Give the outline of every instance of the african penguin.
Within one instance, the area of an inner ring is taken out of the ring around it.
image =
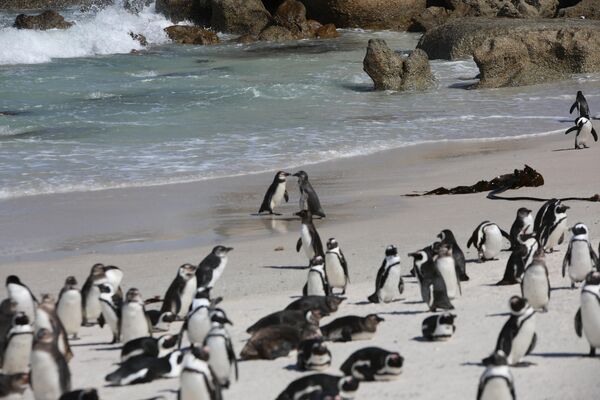
[[[8,333],[12,326],[14,317],[16,313],[17,303],[9,298],[7,298],[0,302],[0,362],[1,362],[4,351],[6,340]]]
[[[113,286],[109,283],[102,283],[96,286],[100,294],[99,298],[103,317],[102,321],[108,325],[113,335],[111,345],[120,341],[120,327],[121,311],[123,303],[122,297],[117,292],[116,294]],[[102,323],[100,327],[104,327]]]
[[[398,298],[403,293],[404,285],[402,278],[401,261],[399,256],[397,247],[393,245],[388,245],[385,252],[385,257],[381,266],[378,271],[375,284],[375,292],[367,298],[371,303],[379,303],[381,302],[388,303]]]
[[[297,354],[297,368],[301,371],[311,370],[320,371],[327,369],[331,364],[331,353],[322,338],[316,338],[307,340],[301,342]]]
[[[57,347],[55,338],[52,332],[44,328],[40,328],[36,333],[31,355],[31,363],[30,380],[35,400],[56,400],[64,393],[70,391],[71,387],[71,374],[67,362],[62,354]]]
[[[326,216],[321,206],[320,201],[314,189],[309,181],[307,173],[304,171],[300,171],[292,175],[298,178],[298,185],[300,193],[300,197],[299,202],[300,211],[307,210],[312,214],[320,217],[325,218]]]
[[[227,330],[221,322],[213,322],[210,330],[204,340],[204,346],[208,351],[210,355],[209,364],[213,371],[220,385],[225,388],[229,388],[233,374],[238,381],[238,368],[236,356],[233,346],[232,340]]]
[[[130,341],[141,337],[152,336],[151,331],[151,325],[146,315],[144,302],[143,301],[140,292],[137,288],[132,288],[127,291],[125,300],[121,308],[121,315],[119,329],[122,342],[126,343]]]
[[[99,396],[97,390],[93,388],[88,389],[82,389],[69,392],[63,394],[58,400],[99,400]]]
[[[187,353],[184,358],[183,367],[180,377],[180,385],[177,400],[222,400],[221,387],[208,363],[210,358],[207,350],[201,347],[192,347],[190,352]]]
[[[342,289],[341,295],[345,294],[347,284],[349,283],[348,267],[346,259],[335,238],[330,238],[327,243],[327,251],[325,257],[325,270],[328,283],[331,289]]]
[[[571,230],[573,234],[563,261],[562,270],[562,276],[565,277],[567,267],[570,280],[571,278],[571,287],[575,288],[577,283],[584,281],[588,273],[592,271],[598,263],[598,257],[593,249],[589,239],[587,226],[582,223],[577,223]]]
[[[152,327],[152,332],[166,332],[170,330],[171,323],[176,320],[175,314],[170,311],[162,312],[156,309],[146,310],[146,314],[149,320]]]
[[[437,254],[435,261],[435,267],[444,281],[447,297],[451,300],[457,298],[461,293],[461,289],[460,282],[456,273],[456,269],[454,263],[455,262],[452,253],[452,248],[449,244],[435,243],[434,250]]]
[[[196,267],[190,264],[183,264],[178,269],[178,273],[166,292],[160,313],[171,312],[179,319],[183,319],[189,311],[191,304],[197,290]]]
[[[568,224],[566,211],[570,208],[557,199],[551,199],[542,206],[536,215],[534,223],[534,231],[537,235],[537,239],[546,252],[552,252],[554,247],[563,243],[565,234],[568,229]]]
[[[300,329],[297,327],[285,325],[275,325],[265,327],[254,332],[240,353],[241,360],[260,359],[270,360],[286,356],[293,350],[297,350],[301,342],[305,340],[321,337],[321,333],[318,327],[311,324],[306,324]]]
[[[306,311],[318,309],[323,317],[338,311],[340,304],[347,298],[336,296],[303,296],[286,306],[285,310],[301,310]]]
[[[588,148],[588,142],[592,137],[596,143],[598,141],[598,137],[597,133],[592,124],[591,120],[587,117],[578,117],[575,121],[575,125],[565,131],[565,135],[569,133],[576,130],[575,143],[574,148],[577,149]]]
[[[29,363],[33,340],[34,335],[34,331],[29,319],[24,312],[20,311],[14,315],[12,326],[7,335],[5,344],[2,368],[3,373],[10,374],[24,373],[29,371]]]
[[[77,287],[77,281],[74,276],[69,276],[66,280],[64,285],[59,295],[59,298],[56,307],[56,312],[66,331],[67,335],[72,335],[72,339],[78,339],[77,335],[83,319],[82,312],[82,299],[80,290]]]
[[[166,334],[158,338],[146,337],[138,338],[130,341],[124,344],[121,350],[121,362],[124,362],[130,358],[141,355],[161,358],[175,350],[179,341],[179,336],[177,335]]]
[[[478,387],[477,400],[516,400],[514,385],[514,379],[510,370],[505,353],[501,350],[497,350],[489,359],[489,363],[480,378]]]
[[[268,315],[260,319],[246,330],[247,333],[251,333],[268,326],[285,324],[291,326],[301,327],[305,324],[312,324],[318,327],[321,316],[320,309],[316,308],[308,311],[300,310],[283,310]]]
[[[470,279],[466,273],[466,263],[464,254],[457,242],[452,231],[448,229],[446,229],[439,233],[437,237],[441,240],[442,244],[447,244],[451,245],[452,249],[452,254],[455,263],[456,273],[460,281],[467,281]]]
[[[370,314],[365,317],[351,316],[346,316],[338,318],[328,324],[321,327],[321,332],[325,340],[339,342],[343,342],[355,340],[368,340],[372,338],[376,332],[378,324],[386,320],[375,314]]]
[[[583,91],[578,91],[577,93],[575,102],[572,105],[570,109],[570,115],[576,108],[578,112],[580,117],[584,117],[588,118],[590,117],[590,113],[589,109],[588,104],[585,97],[582,92]]]
[[[576,333],[580,338],[584,334],[590,346],[590,350],[589,354],[592,358],[596,353],[596,348],[600,348],[600,272],[596,271],[592,271],[587,276],[581,292],[580,301],[580,307],[575,316],[575,329]]]
[[[343,377],[319,373],[301,377],[290,383],[278,396],[275,400],[302,400],[314,394],[319,396],[316,398],[325,398],[326,395],[333,396],[339,395],[342,399],[353,399],[359,387],[359,382],[356,378],[349,376]]]
[[[295,214],[301,217],[301,235],[296,244],[296,250],[298,253],[303,246],[305,254],[310,262],[315,256],[320,256],[324,258],[325,256],[321,239],[312,220],[312,215],[310,211],[303,210]]]
[[[28,387],[29,381],[29,373],[22,373],[8,374],[4,373],[0,375],[0,398],[8,396],[12,394],[18,394],[22,396],[25,391]]]
[[[194,300],[192,303],[191,310],[188,314],[181,328],[180,336],[180,347],[185,331],[187,334],[187,338],[191,345],[202,345],[206,336],[211,328],[212,322],[212,317],[217,317],[215,306],[221,301],[221,297],[213,300],[210,299],[210,289],[202,287],[197,290]]]
[[[159,378],[172,378],[179,377],[183,368],[184,352],[176,350],[163,357],[159,358],[144,355],[133,357],[120,364],[118,369],[107,375],[104,379],[112,385],[118,386],[136,384],[150,382]]]
[[[320,256],[315,256],[310,264],[310,268],[308,272],[307,281],[303,289],[303,296],[311,295],[324,296],[330,294],[330,290],[328,284],[325,272],[323,258]]]
[[[288,203],[289,197],[286,188],[286,179],[290,174],[286,172],[282,171],[278,171],[276,174],[272,183],[265,194],[263,201],[258,212],[259,214],[266,211],[270,214],[281,215],[273,211],[283,200]]]
[[[539,249],[536,253],[531,264],[526,267],[521,284],[522,295],[535,310],[545,312],[548,310],[548,305],[550,298],[551,289],[549,280],[548,271],[546,264],[543,250]]]
[[[538,251],[539,245],[534,233],[525,234],[523,233],[517,236],[517,240],[514,244],[505,268],[505,272],[503,278],[495,285],[513,285],[521,282],[526,266],[530,264],[533,259],[534,254]]]
[[[16,303],[15,312],[23,311],[32,322],[35,318],[35,311],[37,304],[37,300],[29,288],[24,284],[21,281],[16,275],[9,275],[6,279],[6,287],[9,299],[10,299]]]
[[[92,266],[90,273],[81,290],[83,314],[83,325],[91,325],[96,323],[101,316],[101,307],[99,298],[100,294],[97,284],[108,283],[113,287],[116,292],[121,292],[120,286],[123,276],[122,270],[115,266],[106,266],[100,263],[98,263]]]
[[[427,317],[422,323],[422,334],[425,339],[433,341],[442,341],[450,339],[456,329],[454,322],[456,315],[447,312]]]
[[[519,235],[524,234],[529,234],[533,233],[534,220],[532,215],[532,211],[524,207],[520,207],[517,212],[516,218],[511,227],[510,232],[511,249],[514,249],[517,245],[519,241]]]
[[[467,244],[468,249],[473,245],[478,251],[479,259],[482,261],[492,260],[499,255],[502,248],[502,238],[503,236],[510,241],[510,235],[501,229],[500,229],[498,225],[489,221],[484,221],[475,229]]]
[[[233,250],[233,248],[220,245],[214,247],[209,255],[208,255],[201,261],[196,270],[197,287],[205,287],[209,289],[213,288],[216,282],[221,276],[224,271],[228,261],[228,253]]]
[[[431,311],[436,311],[437,309],[448,310],[455,309],[448,297],[446,286],[440,271],[436,268],[434,258],[435,254],[432,246],[428,246],[421,250],[413,253],[409,253],[408,256],[413,258],[413,269],[419,283],[422,300],[426,303]]]
[[[67,362],[69,362],[73,356],[68,339],[68,336],[64,327],[56,312],[56,301],[53,295],[47,294],[43,294],[42,299],[36,311],[35,325],[36,331],[41,328],[45,328],[52,332],[57,341],[58,349],[64,356]]]
[[[402,372],[404,358],[398,352],[391,352],[378,347],[368,347],[359,350],[350,355],[346,361],[341,365],[340,370],[346,375],[352,376],[361,381],[380,381],[397,379]]]

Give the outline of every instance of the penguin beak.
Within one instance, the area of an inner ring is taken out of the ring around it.
[[[287,176],[285,177],[292,175],[290,173],[286,172],[282,173],[285,175],[283,176]]]
[[[233,250],[235,248],[231,247],[226,247],[225,250],[227,252],[229,252]]]
[[[297,173],[299,172],[295,173],[291,176],[298,177],[299,177],[299,173]]]

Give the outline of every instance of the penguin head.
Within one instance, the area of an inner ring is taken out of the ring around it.
[[[204,298],[205,299],[210,300],[210,292],[211,288],[204,286],[200,286],[202,287],[198,287],[195,295],[195,299],[200,299]]]
[[[134,302],[143,303],[141,292],[136,288],[131,288],[127,291],[126,296],[126,301],[127,303]]]
[[[443,242],[445,242],[453,244],[457,241],[456,240],[453,233],[450,229],[445,229],[439,233],[437,237]]]
[[[178,276],[179,276],[186,281],[190,280],[191,278],[195,277],[195,274],[197,267],[191,264],[187,263],[182,265],[181,265],[178,270]]]
[[[306,172],[302,170],[293,174],[293,176],[297,177],[298,179],[299,184],[308,180],[308,176]]]
[[[76,286],[78,282],[74,276],[70,276],[66,278],[65,282],[65,286]]]
[[[205,346],[204,347],[200,347],[192,346],[191,349],[190,354],[195,358],[203,361],[208,362],[209,358],[209,348]]]
[[[545,262],[545,252],[543,246],[539,246],[537,250],[536,250],[532,259],[538,262]]]
[[[439,246],[436,246],[435,250],[439,258],[440,257],[451,257],[452,255],[452,245],[448,243],[443,243],[445,242],[439,243]]]
[[[522,207],[518,209],[517,214],[518,218],[523,219],[524,219],[530,215],[532,211],[524,207]]]
[[[572,227],[571,230],[572,231],[574,236],[581,235],[588,235],[588,229],[586,225],[582,223],[578,223]]]
[[[385,365],[392,368],[402,368],[404,359],[399,353],[395,352],[394,352],[387,355],[386,354],[385,361]]]
[[[290,173],[283,171],[278,171],[276,175],[277,180],[280,182],[285,182],[287,176],[290,176]]]
[[[114,292],[113,286],[109,283],[104,283],[96,285],[98,288],[102,297],[102,294],[105,294],[112,295]]]
[[[306,321],[310,323],[314,323],[318,325],[319,322],[322,317],[322,313],[321,313],[320,309],[316,308],[310,310],[306,312]]]
[[[18,312],[14,315],[13,320],[13,326],[16,325],[29,325],[30,321],[27,315],[23,312]]]
[[[388,245],[386,248],[385,253],[386,257],[395,256],[399,255],[398,254],[398,250],[396,246],[394,245]]]
[[[91,277],[96,278],[103,277],[105,273],[105,268],[104,264],[100,263],[96,263],[98,264],[94,264],[91,269],[90,274]]]
[[[212,253],[213,254],[220,258],[222,258],[226,257],[229,252],[233,250],[233,248],[231,247],[227,247],[220,245],[218,245],[213,248]]]
[[[22,284],[19,277],[15,275],[9,275],[6,279],[6,285],[13,284],[22,285]]]
[[[339,246],[337,240],[334,238],[330,238],[327,242],[327,248],[328,250],[332,250],[338,247]]]
[[[314,257],[313,258],[310,262],[310,265],[311,267],[323,265],[324,263],[323,257],[318,255]]]
[[[454,320],[457,316],[454,314],[447,312],[443,312],[445,313],[440,314],[438,318],[438,324],[445,325],[453,325],[454,321]]]
[[[339,392],[342,398],[352,398],[354,393],[358,390],[359,384],[358,380],[352,376],[345,376],[339,379],[338,386]]]
[[[515,315],[519,315],[523,313],[529,305],[526,299],[518,296],[512,296],[509,301],[509,305],[511,310],[511,314]]]
[[[54,296],[54,295],[46,293],[47,294],[42,294],[41,301],[39,307],[51,311],[55,309],[56,300]]]
[[[329,312],[336,312],[338,309],[340,304],[346,299],[345,297],[335,296],[327,296],[326,301]]]
[[[366,325],[372,329],[376,329],[377,325],[381,322],[385,321],[385,319],[381,317],[380,317],[376,314],[370,314],[365,317]]]
[[[485,359],[489,362],[486,364],[490,365],[499,366],[508,365],[508,362],[507,357],[504,351],[502,350],[497,350],[487,359]]]
[[[576,118],[575,124],[580,128],[585,125],[585,124],[589,122],[589,119],[583,116]]]
[[[317,339],[311,340],[312,343],[310,351],[311,354],[319,356],[322,356],[329,353],[329,350],[322,338]]]
[[[80,391],[78,398],[78,400],[99,400],[99,396],[96,389],[92,388],[88,389],[85,389]]]
[[[600,272],[598,271],[593,271],[587,274],[585,281],[585,285],[600,285]]]
[[[179,339],[179,334],[172,335],[170,334],[169,334],[161,336],[158,340],[158,345],[159,349],[173,349],[177,346]]]
[[[300,217],[303,224],[304,223],[311,223],[312,221],[312,215],[310,211],[306,210],[302,210],[294,214]]]
[[[211,311],[210,318],[211,316],[211,321],[214,322],[218,323],[222,325],[226,324],[233,325],[233,324],[228,318],[225,312],[220,308],[215,308]]]
[[[45,328],[40,328],[35,334],[35,342],[38,343],[51,343],[54,341],[54,337],[53,333],[49,330]]]
[[[566,213],[566,212],[570,207],[563,204],[559,201],[558,201],[555,206],[555,214],[557,214],[557,215]]]

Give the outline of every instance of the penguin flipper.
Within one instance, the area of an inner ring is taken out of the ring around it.
[[[289,202],[289,196],[287,190],[285,190],[284,193],[284,199],[286,203]]]
[[[532,340],[528,349],[526,353],[526,355],[530,354],[535,348],[535,347],[537,343],[537,335],[538,334],[534,333],[532,339]]]
[[[105,319],[102,313],[101,313],[97,320],[97,322],[101,329],[102,328],[103,328],[105,324]]]
[[[299,238],[296,245],[296,251],[299,252],[302,246],[302,238]]]
[[[236,382],[239,378],[239,372],[237,360],[233,346],[231,340],[227,340],[227,345],[226,343],[228,357],[230,362],[234,364]]]
[[[306,283],[303,288],[302,291],[303,296],[307,296],[307,283]]]
[[[354,370],[359,373],[363,376],[365,381],[374,381],[374,375],[372,371],[371,370],[370,365],[359,365],[361,366],[356,366],[355,365]]]
[[[581,308],[579,308],[575,315],[574,321],[574,325],[575,331],[578,337],[582,337],[583,326],[581,314]]]
[[[580,128],[576,125],[572,127],[565,131],[565,135],[566,135],[571,132],[579,129]]]
[[[372,303],[379,303],[379,299],[377,295],[377,292],[375,292],[375,293],[369,296],[368,297],[368,301]]]
[[[499,335],[496,347],[496,350],[502,350],[506,355],[510,354],[512,347],[512,342],[515,335],[518,331],[517,323],[515,319],[511,317],[506,323],[503,327]]]
[[[512,246],[512,240],[509,234],[505,231],[501,229],[500,230],[500,231],[503,237],[504,236],[511,244],[511,248]]]
[[[591,133],[593,137],[595,142],[599,141],[598,140],[598,136],[597,133],[593,127],[592,128]]]
[[[404,290],[404,282],[401,276],[399,280],[398,289],[400,294],[403,294]]]
[[[592,262],[593,265],[598,265],[599,260],[597,255],[592,247],[591,243],[588,242],[588,244],[590,255]]]
[[[575,101],[572,105],[570,109],[570,114],[572,114],[572,113],[577,107],[578,101]]]
[[[570,242],[567,251],[563,260],[562,267],[562,277],[564,278],[566,273],[566,269],[570,261],[572,246],[572,242]],[[590,245],[590,249],[591,251],[591,247]]]

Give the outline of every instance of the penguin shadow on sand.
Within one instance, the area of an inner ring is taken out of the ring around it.
[[[422,310],[415,310],[395,311],[379,312],[376,314],[381,315],[393,315],[391,316],[400,315],[415,315],[428,313],[431,311],[424,309]]]
[[[537,364],[533,362],[526,361],[522,361],[516,364],[510,365],[511,368],[527,368],[533,366],[537,366]],[[459,365],[464,366],[470,366],[485,367],[486,365],[480,361],[476,362],[468,361],[470,362],[464,362]],[[529,354],[532,355],[534,354]]]
[[[373,303],[369,301],[365,300],[361,300],[363,301],[359,301],[352,303],[348,303],[351,304],[361,306],[372,304],[376,304],[378,303]],[[388,304],[401,302],[404,300],[402,299],[396,299],[384,304]],[[380,314],[382,313],[377,313]]]
[[[512,315],[509,313],[511,312],[502,312],[498,313],[486,314],[485,317],[504,317]]]
[[[262,268],[269,269],[288,270],[305,270],[309,269],[309,266],[303,265],[304,266],[284,265],[282,266],[262,266]]]
[[[580,353],[558,352],[549,352],[547,353],[532,353],[527,356],[529,356],[547,358],[590,358],[588,353]]]
[[[570,291],[575,291],[578,289],[574,289],[570,286],[563,286],[559,287],[551,287],[550,290],[552,292],[557,291],[561,291],[565,290]]]

